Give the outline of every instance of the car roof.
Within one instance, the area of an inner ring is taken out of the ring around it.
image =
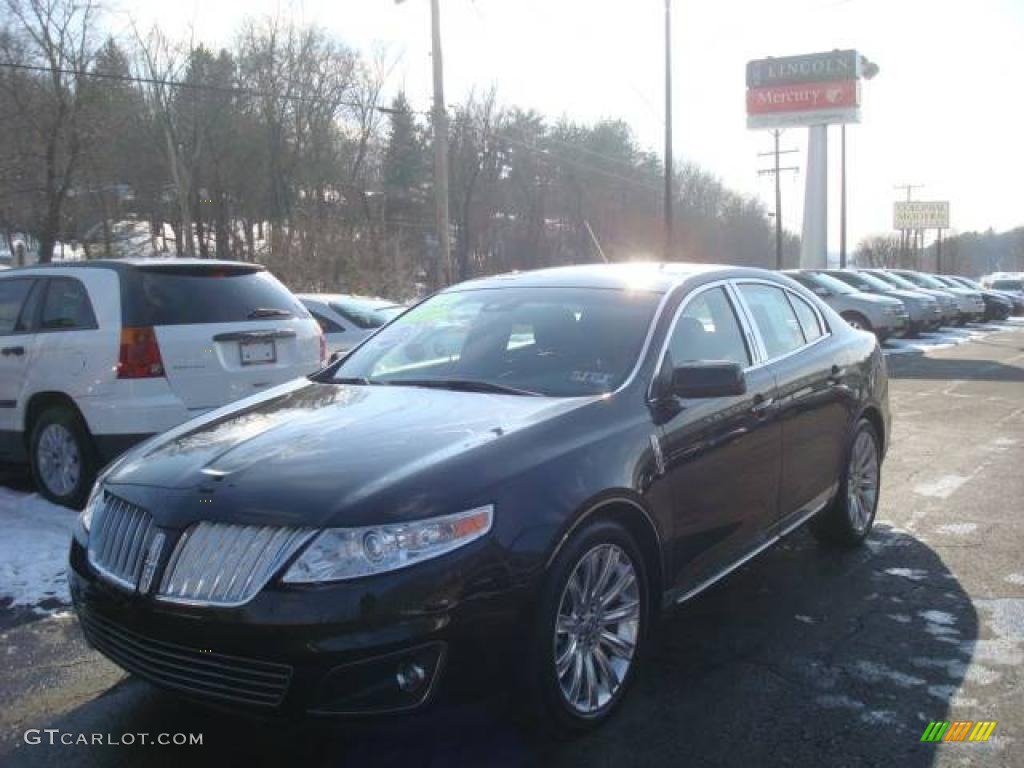
[[[664,293],[692,277],[712,275],[723,278],[762,277],[780,277],[778,272],[761,269],[726,265],[673,262],[621,262],[610,264],[589,264],[555,267],[522,272],[514,272],[473,279],[446,288],[444,292],[512,287],[564,287],[614,289],[622,290],[633,289]]]
[[[224,260],[193,258],[126,258],[124,259],[101,259],[77,261],[56,261],[45,264],[33,264],[14,268],[8,271],[13,273],[34,270],[96,268],[123,271],[134,268],[165,269],[169,270],[194,267],[223,268],[235,268],[244,267],[254,270],[265,270],[262,265],[246,262]]]

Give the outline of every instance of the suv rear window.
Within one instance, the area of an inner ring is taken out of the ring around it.
[[[242,322],[311,317],[304,306],[275,278],[264,270],[231,267],[142,268],[134,270],[126,295],[126,324],[133,326],[153,326]]]

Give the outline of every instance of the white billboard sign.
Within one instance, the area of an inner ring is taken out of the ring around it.
[[[949,201],[910,201],[908,202],[896,202],[894,206],[894,229],[901,230],[928,229],[949,229]]]

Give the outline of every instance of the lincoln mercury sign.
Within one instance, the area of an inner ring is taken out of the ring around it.
[[[939,202],[914,201],[910,202],[896,202],[894,206],[894,230],[945,229],[949,229],[949,201],[943,201]]]
[[[862,75],[863,59],[855,50],[836,50],[836,51],[798,56],[765,59],[748,62],[746,70],[748,127],[753,129],[860,122],[860,79]]]

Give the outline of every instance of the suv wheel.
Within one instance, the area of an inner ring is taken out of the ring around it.
[[[91,489],[98,467],[98,459],[90,434],[80,415],[68,406],[59,405],[46,408],[33,423],[30,438],[30,461],[34,481],[40,493],[52,502],[75,509],[82,509]]]
[[[613,522],[600,522],[589,526],[569,542],[556,560],[543,587],[538,618],[533,632],[530,675],[532,712],[548,729],[561,734],[578,732],[599,726],[612,714],[634,677],[641,642],[647,627],[649,598],[643,560],[637,545],[624,529]]]
[[[854,431],[847,459],[847,463],[837,496],[831,504],[811,521],[811,531],[820,540],[829,544],[848,547],[860,544],[870,532],[876,514],[880,491],[880,469],[881,461],[878,435],[868,420],[861,420]]]

